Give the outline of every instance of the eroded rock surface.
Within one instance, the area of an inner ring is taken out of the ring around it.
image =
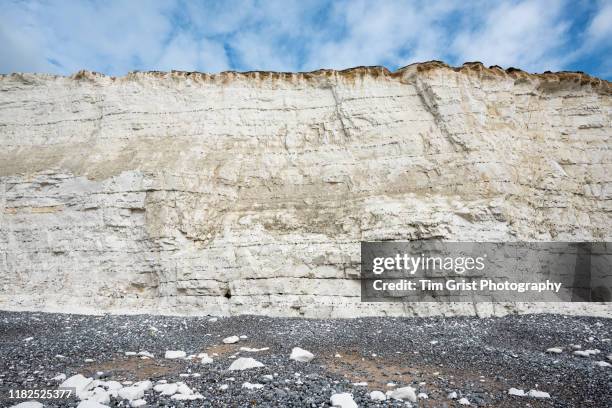
[[[359,243],[363,240],[400,240],[435,238],[458,241],[487,241],[610,240],[612,94],[610,83],[581,74],[566,73],[533,75],[470,64],[455,69],[436,62],[409,66],[392,73],[379,67],[295,74],[273,73],[134,73],[120,79],[86,72],[69,77],[28,74],[0,75],[0,307],[5,309],[96,312],[204,313],[219,315],[247,313],[333,317],[375,314],[502,313],[513,310],[538,310],[539,305],[360,304],[359,280]],[[609,305],[574,305],[572,312],[610,313]]]

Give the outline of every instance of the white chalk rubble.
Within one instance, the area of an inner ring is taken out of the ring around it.
[[[376,390],[374,391],[372,391],[369,395],[371,400],[376,401],[384,401],[388,398],[386,396],[383,392]]]
[[[165,353],[165,358],[168,359],[183,359],[187,356],[185,351],[175,350],[167,350]]]
[[[26,401],[10,407],[11,408],[43,408],[43,404],[39,402],[35,401]]]
[[[245,382],[242,384],[242,388],[245,388],[251,390],[256,389],[260,389],[264,387],[264,385],[263,384],[255,383]]]
[[[239,342],[239,340],[240,340],[238,336],[231,336],[223,339],[222,342],[226,344],[233,344]]]
[[[290,355],[290,359],[301,362],[310,362],[314,357],[314,355],[310,352],[299,347],[294,347]]]
[[[264,367],[264,364],[252,358],[247,358],[241,357],[233,361],[228,370],[232,371],[237,370],[243,370]]]
[[[550,394],[546,392],[541,391],[532,389],[526,395],[533,398],[546,399],[550,398]]]
[[[523,397],[527,395],[523,389],[510,388],[508,391],[509,396],[510,395]]]
[[[354,400],[352,394],[348,393],[340,393],[336,394],[333,394],[330,399],[330,404],[331,402],[332,407],[345,408],[358,408],[358,406]]]
[[[269,350],[269,347],[259,348],[241,347],[240,346],[240,351],[249,352],[259,352]]]
[[[387,392],[388,397],[397,400],[403,400],[401,401],[407,400],[411,402],[417,402],[417,396],[414,388],[410,386],[398,388]]]

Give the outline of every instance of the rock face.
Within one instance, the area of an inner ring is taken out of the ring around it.
[[[306,73],[134,73],[118,79],[84,71],[71,77],[30,74],[0,75],[0,307],[5,309],[94,312],[231,314],[254,313],[332,317],[386,314],[505,313],[509,310],[538,310],[538,305],[367,304],[359,302],[359,243],[363,240],[401,240],[435,238],[458,241],[524,241],[607,240],[611,239],[612,156],[611,152],[612,84],[580,73],[532,74],[469,63],[458,69],[434,62],[412,65],[392,73],[380,67]],[[573,305],[573,312],[610,313],[610,305]]]

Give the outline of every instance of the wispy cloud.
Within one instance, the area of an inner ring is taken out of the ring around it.
[[[513,66],[536,71],[562,69],[566,63],[564,50],[569,39],[568,35],[571,25],[568,16],[564,15],[564,4],[559,1],[542,1],[536,2],[502,3],[486,11],[483,17],[479,19],[469,27],[459,32],[452,44],[451,49],[457,60],[480,61],[488,65]]]
[[[384,65],[391,69],[417,61],[439,59],[456,65],[468,61],[479,60],[488,65],[514,66],[532,71],[557,70],[582,70],[608,78],[612,75],[609,40],[612,36],[612,3],[605,1],[598,2],[542,1],[512,1],[493,2],[482,0],[462,3],[453,0],[425,1],[310,0],[306,2],[297,0],[191,1],[182,0],[150,1],[66,1],[10,0],[4,2],[0,20],[0,72],[26,71],[69,74],[84,68],[118,76],[134,70],[193,70],[215,72],[226,70],[266,70],[291,71],[324,68],[346,68],[359,65]]]

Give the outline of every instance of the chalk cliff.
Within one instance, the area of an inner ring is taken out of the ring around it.
[[[497,313],[551,309],[552,305],[508,305],[360,303],[359,277],[359,241],[437,238],[447,240],[610,241],[612,237],[612,99],[612,84],[580,73],[530,74],[472,63],[456,68],[434,62],[410,65],[395,72],[378,67],[304,73],[133,73],[119,79],[85,71],[69,77],[34,74],[0,75],[0,309],[97,312],[226,314],[259,313],[272,315],[338,317],[384,314]],[[565,311],[612,314],[610,304],[571,304]]]

